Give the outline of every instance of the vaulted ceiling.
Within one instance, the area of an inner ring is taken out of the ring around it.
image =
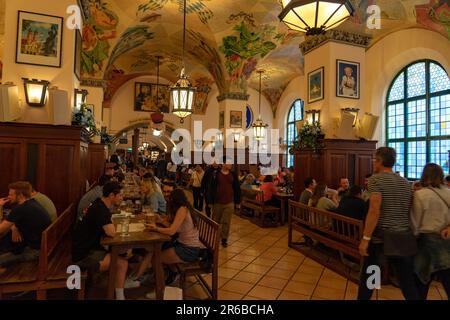
[[[264,69],[263,91],[274,109],[278,104],[279,98],[290,81],[303,73],[303,58],[298,45],[305,40],[304,35],[289,30],[277,19],[281,8],[278,0],[187,0],[187,21],[186,68],[194,85],[207,96],[215,83],[220,93],[235,92],[246,93],[248,86],[258,89],[257,69]],[[106,105],[121,85],[129,80],[141,75],[156,75],[156,56],[161,56],[161,76],[172,82],[176,81],[182,65],[183,0],[79,0],[84,12],[85,22],[83,34],[82,72],[85,79],[103,79],[109,83],[105,98]],[[356,10],[356,15],[339,27],[344,30],[372,35],[374,40],[395,30],[414,26],[420,26],[439,32],[450,39],[450,0],[352,0]],[[369,30],[366,25],[368,5],[380,5],[382,18],[380,30]]]

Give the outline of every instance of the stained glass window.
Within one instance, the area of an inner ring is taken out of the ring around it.
[[[397,150],[397,161],[393,169],[408,179],[419,179],[422,173],[423,168],[426,163],[433,162],[442,166],[445,172],[449,173],[448,152],[450,148],[450,80],[445,70],[438,64],[432,61],[427,60],[411,64],[401,71],[394,80],[388,93],[386,123],[387,145]]]
[[[298,136],[297,127],[297,123],[302,120],[303,120],[304,116],[304,102],[299,99],[293,103],[291,107],[288,115],[287,128],[287,160],[286,167],[294,166],[294,156],[289,154],[289,149],[292,148]]]

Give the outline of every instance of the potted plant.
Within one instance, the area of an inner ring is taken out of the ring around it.
[[[323,142],[325,135],[323,134],[321,126],[319,122],[315,122],[311,124],[306,123],[302,126],[299,132],[298,140],[294,142],[294,146],[290,151],[292,155],[296,151],[304,149],[311,149],[315,154],[319,154],[321,149],[324,147]]]
[[[73,113],[72,120],[72,125],[81,126],[84,130],[82,131],[82,135],[88,142],[92,142],[92,139],[96,136],[101,134],[96,125],[95,119],[91,111],[87,108],[85,104],[82,104],[79,110]]]

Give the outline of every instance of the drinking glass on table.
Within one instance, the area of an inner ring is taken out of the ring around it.
[[[123,237],[129,236],[129,227],[130,219],[127,217],[122,220],[122,224],[121,235]]]

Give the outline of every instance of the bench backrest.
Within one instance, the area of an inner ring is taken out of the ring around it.
[[[39,262],[39,277],[43,280],[47,275],[48,271],[49,259],[52,254],[63,241],[68,234],[75,220],[76,211],[74,208],[73,203],[42,233],[41,248]]]
[[[289,203],[289,223],[298,223],[309,228],[309,229],[316,230],[328,235],[329,237],[346,242],[357,248],[362,237],[363,229],[363,221],[347,217],[339,214],[318,209],[290,200]]]
[[[250,203],[264,207],[263,195],[263,191],[259,190],[255,190],[241,187],[241,197],[242,201],[250,202]]]
[[[194,209],[194,213],[197,219],[197,228],[199,231],[199,238],[200,240],[206,248],[214,252],[214,253],[218,253],[220,242],[220,225],[213,220],[209,218],[205,215]]]

